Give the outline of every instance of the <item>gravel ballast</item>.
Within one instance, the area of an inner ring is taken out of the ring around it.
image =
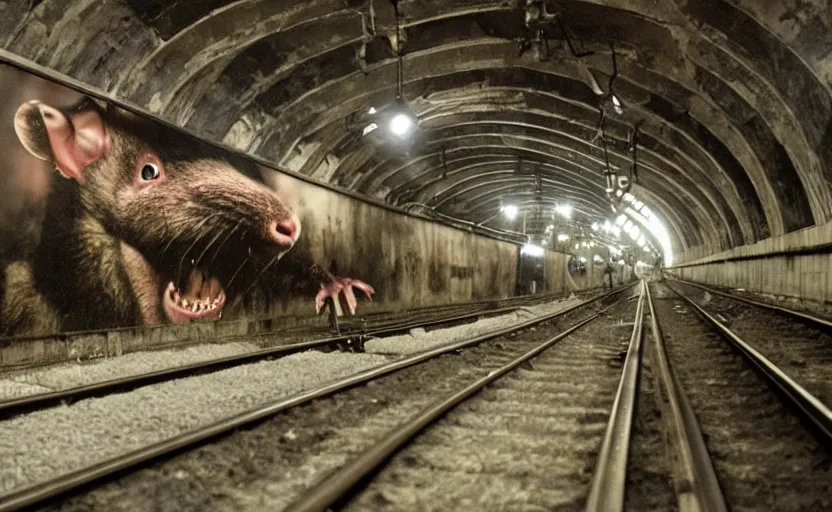
[[[277,359],[140,388],[131,392],[81,401],[71,406],[63,406],[36,412],[5,421],[0,432],[0,493],[6,493],[18,487],[29,485],[180,434],[247,410],[257,405],[321,385],[326,382],[390,360],[392,356],[380,354],[323,353],[310,351]],[[81,366],[67,365],[41,370],[39,383],[49,383],[59,389],[172,366],[202,359],[210,359],[254,349],[254,345],[243,344],[192,347],[184,351],[148,352]],[[432,346],[515,324],[530,318],[529,313],[520,313],[435,331]],[[557,311],[579,301],[571,299],[528,308],[538,314]],[[407,337],[402,337],[400,353],[409,353]]]
[[[580,303],[579,299],[570,297],[569,299],[561,300],[524,308],[512,313],[484,319],[467,324],[457,326],[426,331],[422,329],[414,329],[409,334],[369,340],[365,343],[365,350],[369,353],[402,354],[411,354],[428,350],[434,347],[457,342],[467,338],[485,334],[530,320],[536,317],[557,312]]]
[[[236,355],[256,350],[261,347],[253,343],[206,344],[175,350],[149,351],[127,354],[119,357],[98,359],[91,362],[62,364],[43,368],[23,370],[11,373],[4,379],[0,381],[0,400],[7,400],[26,395],[65,389],[160,370]],[[20,386],[20,391],[15,394],[15,385]]]
[[[591,314],[595,307],[589,307],[566,315],[556,322],[542,324],[535,329],[493,340],[462,351],[447,354],[372,382],[285,412],[253,428],[238,431],[214,442],[101,486],[91,492],[68,499],[49,509],[66,511],[107,510],[133,511],[156,510],[198,511],[209,510],[238,512],[242,511],[281,510],[317,479],[375,442],[381,433],[438,398],[506,363],[517,355]],[[614,328],[625,337],[630,329]]]
[[[206,375],[149,386],[126,393],[81,401],[71,406],[62,406],[35,412],[3,422],[0,437],[0,492],[5,493],[19,486],[29,485],[162,440],[247,410],[259,404],[286,396],[387,361],[389,357],[367,354],[305,352],[276,360],[238,367]]]

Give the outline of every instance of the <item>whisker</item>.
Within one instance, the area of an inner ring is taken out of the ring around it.
[[[277,262],[281,255],[281,253],[278,253],[271,259],[269,263],[265,265],[261,272],[257,275],[250,286],[246,289],[244,293],[240,294],[239,297],[242,297],[248,294],[254,287],[258,282],[265,272],[273,265]]]
[[[209,262],[208,261],[207,267],[211,267],[216,258],[219,254],[220,250],[241,225],[243,221],[240,221],[230,230],[228,234],[222,242],[218,245],[216,250],[213,256]],[[243,230],[243,235],[247,234],[247,230]]]
[[[201,262],[203,257],[211,246],[212,246],[223,233],[224,229],[220,229],[217,233],[212,240],[208,243],[199,256],[196,261],[197,266],[200,262]]]
[[[188,255],[195,245],[199,242],[203,235],[209,232],[208,230],[198,233],[194,240],[188,248],[183,254],[181,258],[178,266],[177,275],[177,285],[181,278],[182,266],[184,262]],[[193,230],[198,230],[205,224],[210,220],[219,214],[214,213],[203,219]]]
[[[250,248],[249,249],[249,255],[245,258],[240,266],[234,274],[229,282],[226,286],[226,287],[230,289],[232,283],[242,269],[244,267],[251,257]]]

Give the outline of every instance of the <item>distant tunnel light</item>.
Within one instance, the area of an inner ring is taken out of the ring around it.
[[[598,222],[594,222],[593,224],[592,222],[591,228],[595,231],[597,231],[599,228],[599,224]]]
[[[518,211],[517,206],[513,205],[507,205],[502,208],[503,213],[505,217],[509,220],[513,220],[517,217]]]
[[[619,226],[623,225],[626,221],[627,219],[626,215],[622,214],[616,218],[615,224]]]
[[[557,238],[561,242],[569,240],[569,236],[566,234],[559,234]]]
[[[521,249],[521,254],[528,255],[534,257],[542,257],[545,253],[544,248],[533,244],[525,244]]]
[[[555,212],[562,216],[566,218],[571,218],[572,212],[572,208],[571,206],[567,204],[568,205],[557,205],[555,208]]]
[[[629,229],[629,233],[631,237],[635,240],[637,239],[640,233],[640,230],[637,225],[631,225],[633,226]]]

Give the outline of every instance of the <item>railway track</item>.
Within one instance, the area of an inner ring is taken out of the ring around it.
[[[582,499],[592,475],[586,471],[586,454],[595,451],[602,438],[612,440],[629,420],[623,415],[607,429],[607,412],[610,407],[632,411],[632,386],[637,375],[628,370],[615,395],[620,372],[611,361],[619,362],[622,347],[617,333],[592,328],[601,315],[597,313],[533,347],[518,346],[506,357],[511,360],[495,369],[483,368],[485,375],[464,385],[392,429],[368,449],[317,484],[286,509],[291,511],[324,510],[330,507],[364,510],[380,507],[389,510],[436,509],[486,509],[513,510],[529,506],[542,510],[568,505]],[[624,306],[635,319],[624,368],[638,368],[643,302]],[[604,486],[609,474],[597,471],[593,480]]]
[[[613,510],[727,510],[726,497],[734,510],[745,509],[823,509],[830,485],[828,472],[816,471],[817,464],[828,464],[828,456],[755,376],[742,359],[725,360],[725,351],[701,358],[690,352],[714,340],[705,324],[686,316],[699,332],[680,344],[675,317],[680,315],[678,308],[656,307],[645,285],[646,307],[650,312],[650,373],[654,379],[652,396],[639,396],[642,350],[640,343],[642,304],[638,306],[632,334],[614,400],[610,402],[613,375],[598,363],[610,354],[592,352],[601,336],[589,328],[568,338],[559,335],[398,425],[376,444],[316,484],[289,507],[291,511],[324,510],[330,507],[360,510],[456,509]],[[660,474],[646,486],[632,477],[632,470],[649,466],[643,460],[629,461],[630,450],[652,430],[667,431],[670,448],[659,468],[646,468]],[[609,407],[608,421],[589,486],[580,455],[593,454],[599,439],[589,436]],[[761,485],[747,474],[762,463],[749,464],[750,460],[764,458],[769,471],[764,473],[775,493],[760,497],[747,493],[749,484]],[[702,391],[703,372],[721,372],[725,385],[734,386],[744,380],[739,399],[722,387]],[[535,357],[534,367],[508,379],[488,396],[471,398],[477,392]],[[633,427],[638,400],[642,409],[655,405],[661,412]],[[595,409],[595,422],[568,422],[575,409]],[[659,318],[674,332],[669,350],[665,345]],[[791,471],[778,471],[782,455],[795,463]],[[576,386],[584,390],[573,403],[565,389]],[[762,426],[757,409],[765,411],[771,431]],[[696,416],[704,417],[704,436]],[[579,452],[565,455],[566,447],[575,448]],[[680,377],[668,360],[671,353]],[[655,495],[645,502],[644,491]],[[453,411],[466,398],[471,400]],[[664,491],[670,496],[655,498]]]
[[[85,399],[127,392],[142,387],[182,378],[198,376],[239,366],[282,357],[312,349],[362,351],[365,340],[407,332],[415,328],[427,329],[442,326],[446,327],[513,312],[519,309],[552,300],[560,295],[518,297],[496,301],[481,301],[468,305],[453,305],[446,307],[432,307],[411,311],[408,317],[393,322],[387,321],[363,322],[359,325],[345,326],[343,334],[261,349],[256,351],[143,373],[50,392],[31,395],[0,402],[0,420],[53,406],[72,403]]]
[[[822,403],[832,404],[832,323],[826,318],[732,295],[715,289],[682,281],[677,284],[673,283],[674,288],[684,292],[686,297],[732,333],[742,340],[752,343],[754,348]],[[825,429],[827,438],[832,438],[832,419],[819,419],[821,428]]]
[[[664,297],[656,303],[656,315],[666,338],[667,353],[699,424],[713,461],[713,468],[725,498],[732,510],[827,510],[832,507],[831,490],[829,438],[824,428],[816,428],[827,423],[830,417],[828,408],[804,389],[799,379],[790,376],[793,368],[779,367],[766,357],[771,354],[768,336],[742,337],[716,315],[704,309],[679,290],[680,286],[656,283],[656,294]]]
[[[602,303],[625,289],[620,289],[612,293],[590,299],[565,310],[526,321],[511,327],[411,356],[395,358],[391,361],[330,382],[322,386],[291,395],[203,427],[186,432],[116,457],[104,458],[71,472],[47,479],[27,488],[18,488],[0,497],[0,510],[15,510],[25,507],[30,507],[116,474],[133,471],[154,460],[187,450],[239,428],[258,422],[294,407],[311,401],[387,375],[430,360],[442,354],[453,353],[465,348],[544,323],[583,309],[597,302]],[[42,414],[49,411],[41,411],[37,414]]]
[[[824,406],[809,412],[790,402],[789,395],[800,394],[799,379],[786,378],[779,386],[765,380],[766,371],[753,361],[761,353],[704,310],[662,283],[639,284],[639,299],[608,304],[613,295],[597,302],[601,312],[582,306],[489,335],[396,360],[252,410],[247,415],[178,438],[179,445],[167,443],[91,468],[0,497],[0,511],[52,502],[59,510],[120,509],[235,510],[562,510],[830,510],[830,454],[822,426],[807,417],[823,418]],[[245,425],[257,426],[227,436],[228,430]],[[76,495],[58,503],[53,500],[68,493]],[[127,476],[98,486],[119,473]]]

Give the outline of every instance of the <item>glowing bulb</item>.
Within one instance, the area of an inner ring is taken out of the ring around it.
[[[597,231],[599,228],[599,224],[596,222],[594,222],[591,226],[591,228],[595,231]]]
[[[407,115],[401,113],[395,115],[391,120],[389,126],[390,132],[399,137],[404,137],[409,134],[413,126],[413,120]]]
[[[560,241],[567,241],[569,238],[570,237],[566,234],[559,234],[557,238],[559,242]]]
[[[555,211],[559,214],[566,218],[570,218],[572,213],[572,207],[569,205],[559,205],[555,207]]]
[[[516,217],[518,212],[518,208],[516,206],[512,205],[508,205],[503,208],[503,212],[505,216],[508,220],[514,220]]]

